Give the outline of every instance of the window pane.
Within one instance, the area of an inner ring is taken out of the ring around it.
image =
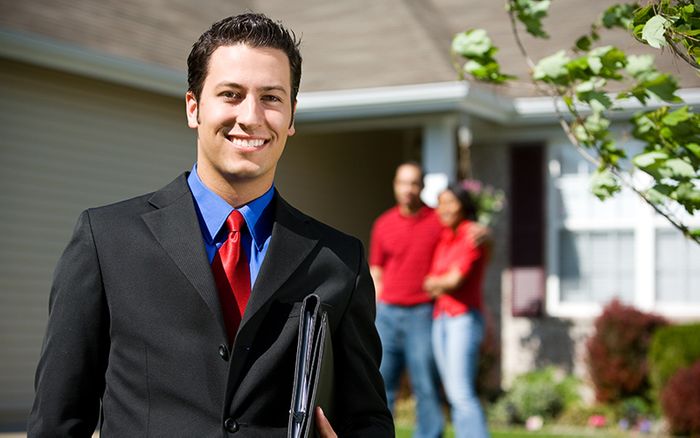
[[[657,301],[665,303],[700,303],[700,246],[683,237],[681,233],[673,229],[669,230],[658,230],[656,234],[656,281]]]
[[[604,304],[616,296],[625,302],[632,302],[634,286],[634,237],[632,231],[596,231],[574,232],[563,229],[560,233],[560,258],[559,262],[560,270],[560,286],[562,302],[592,302]]]

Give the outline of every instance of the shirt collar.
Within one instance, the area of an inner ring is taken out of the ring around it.
[[[224,225],[227,218],[234,208],[218,195],[205,186],[197,174],[197,166],[196,162],[188,178],[188,183],[196,203],[205,232],[204,236],[210,244],[214,242],[218,234]],[[260,251],[263,247],[265,242],[271,234],[272,228],[272,218],[267,208],[274,196],[274,184],[263,195],[248,203],[238,208],[244,219],[255,244]]]

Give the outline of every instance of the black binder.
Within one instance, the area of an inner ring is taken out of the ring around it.
[[[301,309],[294,380],[288,430],[288,438],[309,438],[317,436],[314,418],[315,407],[320,405],[329,420],[333,417],[332,403],[333,385],[333,351],[327,313],[321,308],[319,296],[312,293],[304,299]]]

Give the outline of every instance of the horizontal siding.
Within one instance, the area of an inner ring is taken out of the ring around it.
[[[0,139],[0,357],[0,423],[20,420],[29,410],[33,396],[33,380],[47,318],[48,296],[53,269],[69,238],[79,213],[86,208],[113,202],[160,188],[181,172],[190,168],[195,157],[194,134],[186,127],[183,101],[148,94],[125,88],[0,60],[0,128],[2,132]]]

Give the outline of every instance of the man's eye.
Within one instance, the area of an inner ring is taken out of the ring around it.
[[[227,99],[238,99],[240,98],[240,94],[236,92],[230,91],[226,91],[221,93],[221,96]]]
[[[272,102],[281,102],[281,100],[279,97],[272,95],[265,95],[264,97],[263,95],[263,100],[264,100]]]

